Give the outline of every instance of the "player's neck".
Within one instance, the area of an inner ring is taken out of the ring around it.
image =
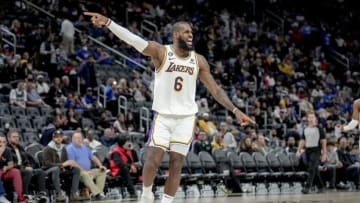
[[[172,47],[176,55],[180,57],[185,58],[189,56],[190,52],[190,51],[182,49],[178,46],[175,44],[173,44]]]

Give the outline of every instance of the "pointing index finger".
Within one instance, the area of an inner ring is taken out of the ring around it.
[[[98,14],[94,12],[84,12],[83,14],[87,16],[97,16]]]

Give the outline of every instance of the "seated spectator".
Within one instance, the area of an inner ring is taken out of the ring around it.
[[[117,118],[113,125],[114,131],[117,132],[121,133],[122,134],[126,134],[128,133],[126,124],[125,119],[125,117],[123,113],[119,113],[117,116]]]
[[[128,133],[129,132],[137,131],[138,129],[138,122],[136,122],[134,115],[134,113],[130,111],[129,111],[126,117],[127,117],[126,120],[126,125],[128,129]]]
[[[57,77],[56,76],[53,80],[53,82],[52,86],[51,86],[47,96],[47,100],[45,100],[46,103],[55,108],[56,107],[61,107],[63,104],[66,97],[64,95],[62,91],[61,86],[60,79]]]
[[[117,139],[117,143],[116,147],[114,147],[110,153],[110,175],[113,176],[121,176],[126,184],[127,189],[130,194],[130,197],[136,197],[136,195],[133,183],[131,176],[138,173],[138,170],[135,164],[133,155],[131,149],[130,150],[131,143],[129,142],[127,137],[118,137]]]
[[[220,124],[219,131],[223,136],[223,142],[225,147],[231,149],[236,149],[237,145],[237,143],[234,136],[233,135],[229,130],[227,126],[226,122],[221,122]]]
[[[64,144],[62,144],[64,133],[60,130],[58,130],[53,133],[53,137],[51,142],[43,149],[43,165],[46,172],[51,177],[57,193],[56,201],[65,201],[65,199],[61,193],[60,182],[60,178],[66,176],[71,176],[71,186],[70,201],[78,201],[87,200],[88,198],[81,197],[77,195],[78,187],[79,189],[80,173],[80,168],[78,168],[76,163],[72,160],[68,160],[67,155],[66,149]]]
[[[211,145],[212,149],[223,149],[224,147],[223,138],[221,133],[217,132],[216,132],[213,138],[213,142],[212,140]]]
[[[36,90],[39,95],[43,97],[44,95],[48,94],[48,93],[50,89],[49,85],[44,81],[44,76],[40,74],[38,76],[37,74],[36,81]]]
[[[20,172],[17,168],[14,168],[14,163],[13,161],[11,152],[9,148],[7,148],[7,144],[6,137],[2,134],[0,134],[0,186],[0,202],[7,202],[4,196],[5,192],[3,188],[2,187],[2,182],[1,180],[6,181],[11,181],[12,183],[13,189],[16,193],[17,194],[19,203],[26,203],[27,201],[25,197],[23,195],[23,187],[22,189],[23,181]]]
[[[254,142],[252,148],[253,146],[253,150],[261,153],[264,155],[266,155],[270,150],[268,146],[267,145],[264,135],[262,133],[258,133],[256,141]]]
[[[52,136],[54,132],[58,129],[60,129],[61,122],[58,118],[54,116],[51,116],[46,119],[48,119],[47,121],[48,125],[42,130],[42,135],[39,142],[41,144],[44,146],[47,146],[50,141],[52,140]]]
[[[80,123],[78,119],[76,118],[74,109],[73,108],[69,108],[67,112],[67,124],[68,130],[75,130],[79,128],[80,128]]]
[[[105,147],[110,147],[116,143],[116,140],[113,132],[111,128],[106,128],[104,131],[103,137],[102,135],[100,139],[102,145],[107,146]]]
[[[246,152],[250,154],[252,154],[254,151],[251,137],[249,136],[247,136],[243,138],[240,143],[239,147],[239,151],[240,153],[242,152]]]
[[[64,95],[64,96],[68,96],[71,92],[72,93],[76,92],[76,89],[75,88],[71,86],[69,76],[65,75],[61,77],[62,83],[62,91]]]
[[[107,128],[110,128],[111,126],[111,125],[107,117],[106,111],[104,110],[100,112],[100,117],[98,121],[96,123],[97,130],[102,131],[103,131]]]
[[[85,144],[92,150],[93,150],[97,147],[101,145],[103,145],[96,139],[95,138],[95,131],[91,129],[87,131],[86,138],[84,140],[84,144]]]
[[[10,93],[9,100],[10,98],[10,104],[24,108],[26,108],[27,96],[27,94],[25,90],[25,86],[24,82],[19,81],[17,85],[17,88],[11,90]]]
[[[50,106],[48,105],[47,105],[36,91],[34,88],[33,83],[31,82],[27,82],[26,85],[27,98],[26,105],[29,106],[36,106],[34,107],[41,106]]]
[[[228,128],[231,132],[236,131],[237,131],[237,128],[234,124],[232,116],[231,117],[230,115],[226,117],[226,123],[228,127]]]
[[[327,142],[327,150],[326,154],[327,162],[327,169],[325,172],[321,172],[322,179],[329,182],[329,188],[335,188],[336,184],[336,175],[337,169],[342,168],[343,166],[341,162],[339,160],[338,155],[334,147],[334,143],[330,142]]]
[[[201,130],[205,131],[207,135],[212,136],[217,132],[217,130],[216,126],[213,121],[211,121],[209,117],[210,117],[208,113],[204,113],[201,118],[199,118],[198,124]]]
[[[76,163],[78,168],[80,168],[80,181],[84,183],[86,187],[88,187],[93,196],[95,200],[104,200],[107,198],[103,194],[105,184],[106,176],[106,166],[105,168],[97,157],[93,155],[89,148],[82,144],[83,142],[83,138],[81,132],[75,131],[72,136],[72,143],[67,146],[66,149],[69,160],[74,160]],[[98,168],[91,169],[91,162],[93,162]],[[97,179],[95,184],[94,179]]]
[[[297,151],[297,146],[296,141],[294,136],[291,135],[287,137],[287,139],[285,151],[288,153],[296,153]]]
[[[119,80],[118,91],[119,94],[128,98],[132,98],[133,96],[133,92],[131,91],[130,90],[128,86],[127,80],[124,78],[122,78]]]
[[[343,167],[339,167],[337,172],[338,182],[342,181],[344,183],[348,180],[353,180],[357,188],[359,185],[359,179],[360,175],[358,172],[360,169],[360,164],[353,161],[350,154],[348,150],[348,145],[347,138],[342,136],[339,140],[339,147],[337,150],[338,157],[340,162],[342,163]]]
[[[201,151],[205,151],[209,153],[213,152],[212,151],[212,148],[211,143],[210,143],[206,134],[204,131],[200,131],[198,135],[198,139],[194,142],[193,147],[193,151],[196,155],[197,154]]]
[[[79,97],[78,93],[74,92],[70,93],[69,92],[67,99],[64,104],[65,109],[66,108],[81,109],[85,108],[85,105],[84,105]]]
[[[37,187],[36,188],[39,192],[40,197],[41,196],[47,196],[46,192],[45,181],[46,174],[42,169],[38,168],[33,168],[31,163],[28,157],[30,156],[19,143],[19,133],[15,130],[10,130],[8,133],[8,142],[9,140],[8,147],[11,149],[12,157],[14,164],[15,168],[19,169],[20,170],[23,182],[23,193],[27,195],[30,195],[29,187],[31,182],[32,178],[36,178],[36,183]]]
[[[82,102],[85,106],[85,107],[89,109],[94,108],[101,108],[102,106],[97,100],[97,96],[93,95],[93,89],[90,87],[89,86],[86,90],[86,94],[82,97]]]
[[[94,63],[95,62],[93,57],[94,56],[90,55],[86,57],[86,61],[82,62],[80,66],[80,70],[79,70],[78,74],[85,86],[86,87],[90,87],[95,88],[97,85],[95,70]]]

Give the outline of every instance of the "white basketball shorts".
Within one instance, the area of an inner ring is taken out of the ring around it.
[[[148,139],[147,145],[153,147],[159,147],[167,151],[171,151],[179,153],[185,156],[187,155],[189,149],[192,142],[194,133],[196,116],[194,115],[178,116],[180,115],[163,115],[158,113],[154,113],[154,117]]]

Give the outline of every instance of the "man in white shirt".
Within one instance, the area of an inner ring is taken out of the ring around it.
[[[75,29],[73,23],[67,19],[64,19],[61,25],[61,29],[60,34],[61,35],[63,40],[62,43],[63,43],[65,52],[69,55],[70,54],[74,53],[74,39]]]
[[[17,84],[17,88],[10,91],[10,104],[24,108],[26,108],[27,96],[27,94],[25,90],[25,86],[24,82],[21,82],[21,81]]]

